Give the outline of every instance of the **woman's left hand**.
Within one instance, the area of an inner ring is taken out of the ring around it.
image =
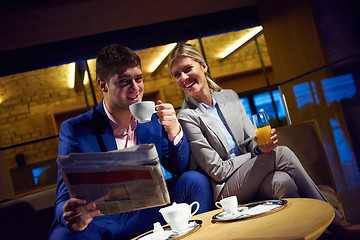
[[[171,136],[175,136],[180,132],[181,128],[176,116],[176,113],[173,106],[172,105],[168,103],[164,103],[160,100],[159,99],[156,103],[157,116],[159,117],[159,123],[163,125],[166,129],[168,134]]]
[[[270,152],[278,146],[278,141],[277,134],[275,134],[276,130],[277,129],[273,129],[275,128],[271,129],[271,138],[272,142],[264,145],[258,145],[261,152],[266,153]],[[255,135],[254,139],[258,144],[257,138]]]

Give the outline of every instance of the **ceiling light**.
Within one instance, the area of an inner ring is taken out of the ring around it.
[[[154,72],[162,62],[174,48],[176,45],[176,43],[172,43],[167,45],[166,46],[165,44],[164,49],[161,54],[158,55],[158,56],[149,67],[148,70],[150,72]]]
[[[220,58],[224,58],[233,52],[237,49],[255,36],[263,30],[262,26],[258,26],[251,29],[244,35],[239,39],[232,45],[219,55]]]

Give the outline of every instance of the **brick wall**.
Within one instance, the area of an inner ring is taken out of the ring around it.
[[[253,41],[245,45],[239,50],[233,53],[230,57],[226,58],[222,61],[220,61],[217,59],[209,59],[208,62],[211,67],[211,75],[215,78],[238,73],[249,71],[256,69],[261,68],[261,63],[259,59],[259,55],[254,41]],[[264,62],[264,66],[270,66],[271,62],[269,56],[267,52],[267,47],[265,41],[264,35],[261,35],[258,39],[259,48]]]
[[[67,107],[70,108],[85,104],[82,92],[76,92],[68,87],[68,81],[74,80],[74,64],[68,64],[60,66],[47,68],[9,76],[1,77],[0,81],[5,90],[2,91],[0,109],[0,131],[1,141],[3,146],[8,146],[51,136],[56,134],[54,130],[51,118],[52,113]],[[24,154],[27,164],[31,164],[55,158],[57,154],[57,140],[50,140],[43,142],[19,147],[5,151],[6,159],[10,168],[16,167],[15,154]]]

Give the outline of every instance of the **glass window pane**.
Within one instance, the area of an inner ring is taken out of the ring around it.
[[[356,93],[356,88],[352,74],[346,74],[341,76],[340,76],[322,80],[321,82],[323,87],[325,96],[327,103],[330,103],[334,101],[339,101],[346,98],[352,98]]]
[[[344,135],[343,131],[340,127],[340,125],[338,121],[334,119],[330,119],[330,123],[333,129],[334,136],[338,150],[339,155],[341,162],[349,161],[353,161],[354,159],[354,157],[352,153],[351,148]]]
[[[32,168],[32,173],[34,178],[35,184],[38,184],[39,182],[38,180],[40,175],[48,168],[50,168],[50,166],[44,166],[46,167],[41,167],[33,169]]]
[[[312,95],[310,86],[308,82],[306,82],[304,83],[298,84],[293,86],[293,88],[295,95],[298,107],[300,109],[303,105],[308,104],[314,103]]]
[[[275,118],[276,120],[276,115],[274,110],[269,92],[265,92],[265,93],[258,94],[253,96],[255,107],[256,105],[256,112],[265,111],[269,118]]]
[[[316,104],[320,104],[317,94],[315,92],[315,88],[316,90],[315,86],[315,82],[313,80],[311,83],[312,91],[314,92],[314,96],[313,96],[315,99]]]
[[[251,120],[252,114],[252,113],[249,101],[247,97],[243,98],[240,98],[241,101],[244,106],[246,113],[249,117]]]
[[[273,99],[274,99],[278,114],[278,117],[281,118],[285,117],[286,116],[285,113],[285,108],[280,94],[279,90],[274,90],[272,91]]]

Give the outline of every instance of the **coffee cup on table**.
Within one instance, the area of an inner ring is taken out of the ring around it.
[[[155,102],[151,101],[143,101],[141,102],[135,103],[129,106],[129,108],[132,114],[139,122],[140,123],[145,123],[151,121],[152,114],[155,113],[156,113],[155,106]]]
[[[233,214],[237,213],[238,203],[237,197],[235,196],[231,196],[226,198],[225,198],[215,203],[215,205],[216,207],[224,209],[225,213],[229,214]]]

